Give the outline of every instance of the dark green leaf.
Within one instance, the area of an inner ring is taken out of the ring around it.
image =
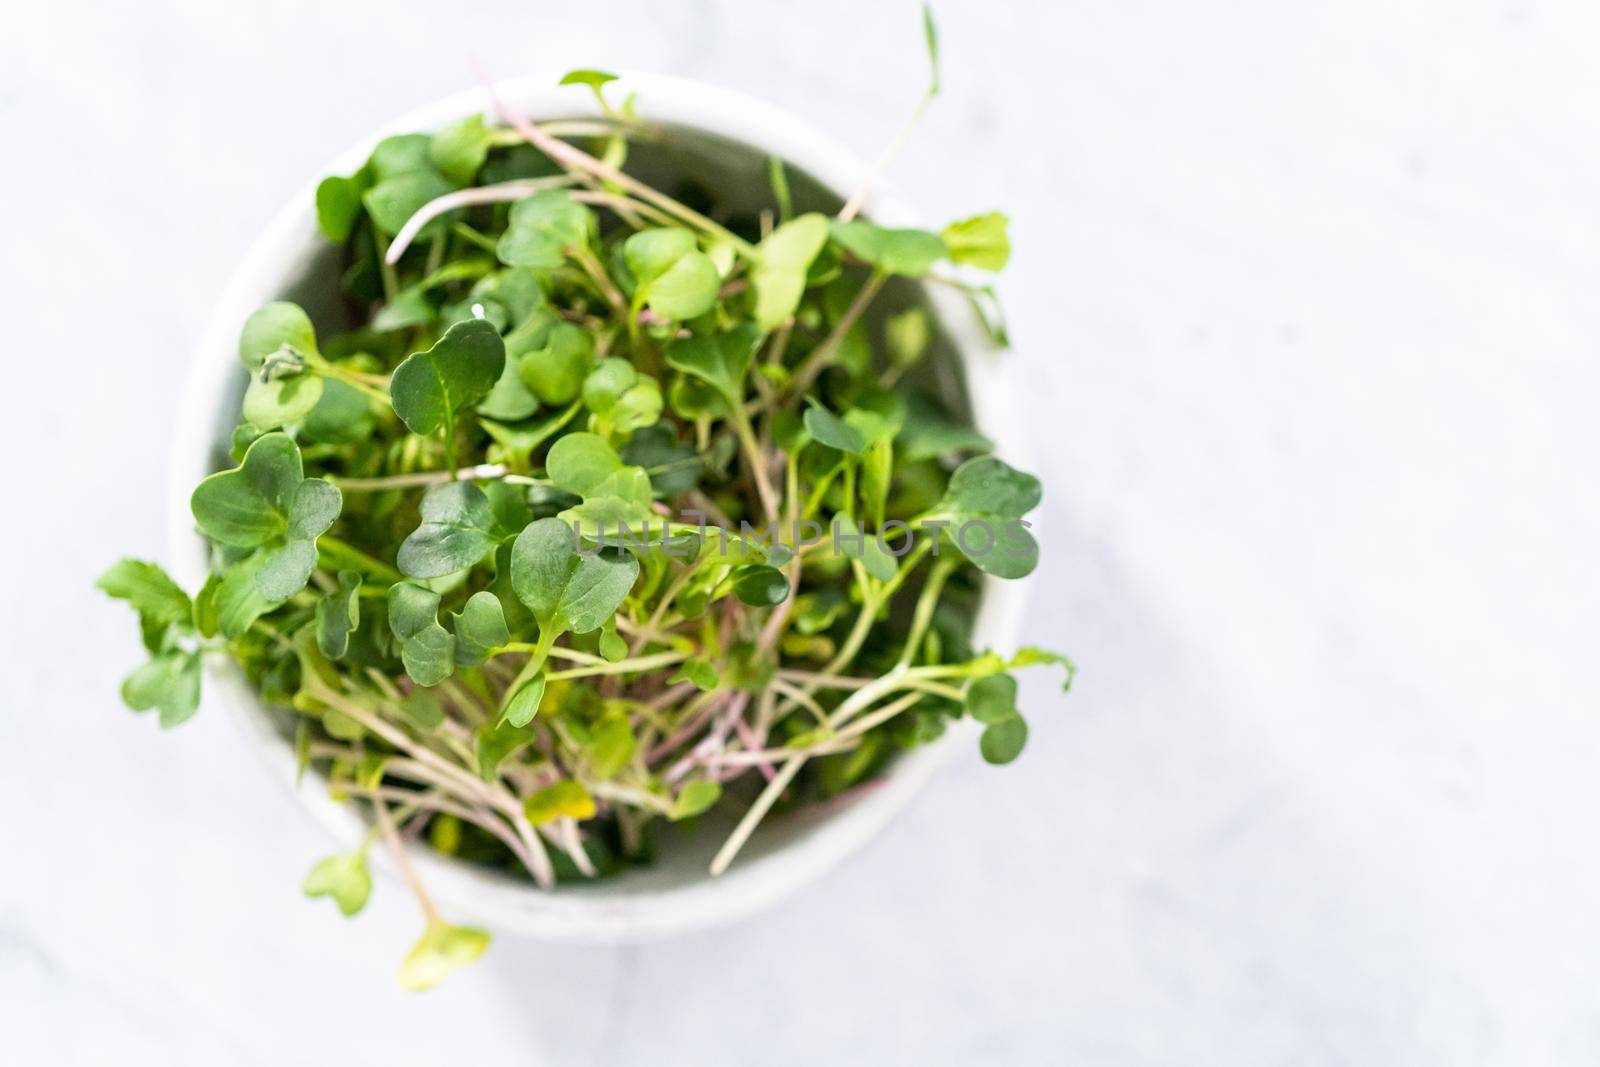
[[[494,593],[485,590],[474,593],[454,620],[456,643],[455,652],[457,663],[463,666],[475,666],[484,662],[493,651],[505,645],[511,639],[502,606]]]
[[[391,380],[391,396],[395,412],[413,433],[430,434],[452,424],[455,414],[485,398],[499,378],[504,366],[504,345],[493,325],[481,319],[455,323],[431,349],[410,355],[395,371]]]
[[[470,482],[452,482],[432,487],[426,492],[420,506],[421,524],[402,542],[397,555],[397,566],[408,577],[422,579],[441,577],[472,566],[492,547],[494,518],[488,497],[477,485]]]

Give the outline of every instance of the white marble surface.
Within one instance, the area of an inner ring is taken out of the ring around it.
[[[210,298],[257,228],[318,163],[376,122],[468,82],[468,51],[500,73],[607,64],[693,75],[768,96],[873,153],[913,100],[922,74],[913,7],[903,2],[510,4],[336,3],[64,2],[9,11],[0,67],[0,284],[7,327],[6,489],[0,798],[0,1061],[8,1064],[561,1063],[1590,1064],[1600,1058],[1600,720],[1594,695],[1600,315],[1593,253],[1600,235],[1600,7],[1574,1],[943,3],[947,93],[895,173],[935,217],[1003,205],[1015,218],[1016,253],[1005,286],[1047,484],[1034,636],[1082,661],[1081,687],[1062,702],[1046,678],[1026,679],[1032,749],[1006,772],[965,758],[870,852],[779,911],[725,932],[629,949],[580,949],[501,940],[481,967],[421,1001],[395,990],[391,973],[418,920],[401,893],[385,885],[358,922],[299,898],[297,880],[325,843],[221,720],[204,716],[172,735],[118,708],[114,685],[135,658],[129,617],[88,590],[93,573],[118,553],[160,554],[164,462],[173,393]]]

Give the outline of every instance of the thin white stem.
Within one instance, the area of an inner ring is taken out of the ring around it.
[[[508,469],[502,464],[480,464],[457,469],[453,472],[448,470],[427,471],[373,478],[349,478],[330,476],[330,480],[343,491],[375,491],[430,486],[456,480],[463,481],[492,480],[504,477]]]
[[[459,190],[441,196],[420,207],[404,224],[391,243],[385,255],[385,264],[395,265],[425,225],[437,217],[451,210],[469,206],[519,201],[544,190],[570,185],[573,179],[563,174],[544,178],[520,179],[490,185]]]

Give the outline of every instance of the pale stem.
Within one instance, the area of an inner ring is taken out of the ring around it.
[[[460,468],[453,472],[446,470],[426,471],[372,478],[351,478],[328,476],[330,481],[343,491],[375,491],[433,486],[454,480],[467,481],[490,480],[502,478],[507,474],[507,468],[500,464],[481,464]]]
[[[544,190],[570,185],[573,180],[564,174],[550,177],[516,180],[454,191],[439,197],[422,206],[404,224],[391,243],[384,256],[385,265],[392,266],[396,264],[424,226],[437,217],[451,210],[469,206],[520,201]]]
[[[404,879],[416,898],[430,924],[440,921],[438,913],[415,871],[404,846],[400,839],[386,805],[381,799],[373,799],[373,806],[378,824]]]

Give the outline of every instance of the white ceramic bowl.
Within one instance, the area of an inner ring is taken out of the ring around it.
[[[904,807],[954,751],[976,759],[972,732],[959,729],[891,764],[883,784],[819,811],[768,819],[726,874],[712,880],[705,869],[718,839],[708,835],[665,849],[658,864],[612,879],[543,892],[530,883],[417,849],[420,872],[448,916],[500,932],[579,942],[623,942],[660,937],[734,921],[755,913],[818,876],[861,847]],[[236,353],[238,330],[247,316],[264,302],[293,295],[305,301],[305,279],[326,266],[329,245],[316,226],[313,183],[288,202],[246,255],[219,298],[188,378],[174,442],[169,493],[171,553],[176,578],[188,588],[199,587],[207,571],[206,547],[194,527],[188,504],[194,484],[219,466],[244,380]],[[861,159],[792,115],[735,92],[676,78],[629,74],[617,88],[637,92],[639,115],[652,122],[691,128],[780,157],[844,198],[869,172]],[[965,366],[976,423],[1012,462],[1026,462],[1004,364],[966,303],[935,285],[928,297]],[[280,724],[265,710],[234,663],[215,662],[207,666],[205,704],[210,713],[225,714],[245,729],[279,781],[294,787],[295,756]],[[415,111],[359,142],[320,170],[317,176],[353,173],[384,135],[437,129],[470,113],[493,113],[486,92],[461,92]],[[507,105],[539,120],[588,114],[587,95],[574,88],[556,89],[553,78],[527,77],[497,84]],[[1023,603],[1022,583],[988,581],[977,621],[975,646],[1007,651],[1015,646]],[[357,842],[367,826],[355,809],[331,801],[319,777],[309,774],[296,791],[309,812],[347,847]],[[918,217],[898,196],[880,185],[865,212],[886,225],[917,225]]]

